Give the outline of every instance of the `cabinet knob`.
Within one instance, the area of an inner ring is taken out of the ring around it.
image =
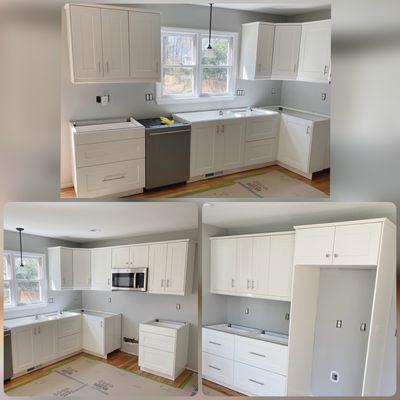
[[[334,258],[338,258],[339,256],[336,252],[334,255]]]
[[[329,258],[330,256],[329,252],[328,254],[327,252],[325,255],[326,258]]]

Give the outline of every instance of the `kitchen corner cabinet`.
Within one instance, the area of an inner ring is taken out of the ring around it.
[[[331,20],[326,20],[324,21],[320,21],[304,23],[302,27],[300,53],[299,58],[298,79],[304,81],[328,82],[330,79],[331,43]]]
[[[223,294],[290,301],[292,276],[294,244],[294,232],[284,232],[277,234],[249,235],[211,238],[211,293]]]
[[[195,243],[189,240],[175,241],[164,243],[154,243],[149,246],[148,293],[179,295],[186,295],[192,293],[194,271]]]
[[[252,80],[259,79],[266,79],[271,77],[272,69],[272,62],[274,42],[275,25],[270,23],[256,22],[254,23],[242,24],[241,45],[241,52],[240,75],[242,79]]]
[[[112,248],[112,268],[143,268],[148,266],[148,261],[149,245],[145,244],[138,244],[140,245],[124,246]]]
[[[325,118],[314,118],[316,120],[306,119],[293,115],[282,113],[281,116],[277,159],[279,164],[290,170],[308,178],[312,180],[312,173],[329,168],[330,164],[330,121]]]
[[[91,5],[79,5],[69,4],[65,5],[71,76],[72,83],[89,83],[139,81],[143,82],[150,81],[154,82],[160,80],[160,18],[159,13],[133,10],[128,8]]]
[[[92,277],[91,281],[92,283],[91,288],[95,290],[111,290],[111,282],[112,248],[96,248],[91,250],[91,271]]]

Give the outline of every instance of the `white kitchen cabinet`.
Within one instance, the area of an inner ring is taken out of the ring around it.
[[[148,260],[149,246],[145,244],[143,245],[124,246],[112,248],[112,268],[139,268],[148,267]]]
[[[302,29],[299,60],[298,76],[298,80],[321,82],[328,82],[330,78],[331,43],[331,20],[326,20],[324,21],[315,21],[303,24]]]
[[[77,315],[72,317],[62,318],[57,321],[58,342],[57,351],[57,357],[65,357],[82,350],[82,319],[81,315]]]
[[[244,164],[246,166],[251,166],[260,164],[271,163],[275,163],[277,156],[277,139],[265,139],[263,140],[251,141],[245,143]]]
[[[215,171],[223,170],[224,171],[239,168],[243,166],[244,146],[244,136],[245,132],[244,127],[244,121],[234,121],[226,121],[217,128],[216,141],[215,149],[216,153],[214,157],[215,163],[214,167]]]
[[[84,312],[82,315],[82,346],[84,351],[98,356],[103,358],[107,358],[107,354],[121,347],[121,314],[110,314],[94,312]]]
[[[73,249],[69,248],[59,247],[49,248],[48,251],[49,282],[50,289],[54,290],[73,289]]]
[[[298,116],[282,113],[281,118],[277,159],[279,164],[289,169],[310,179],[312,179],[312,173],[328,168],[330,164],[329,159],[330,130],[330,124],[328,119],[322,117],[313,121]]]
[[[102,39],[103,51],[103,57],[104,79],[125,79],[129,77],[129,40],[128,17],[128,11],[122,10],[102,8],[101,13]]]
[[[34,343],[35,365],[44,364],[49,362],[57,357],[57,324],[51,321],[38,325],[33,328],[34,334]]]
[[[300,24],[277,24],[275,30],[273,60],[272,71],[272,79],[294,79],[297,77],[299,54],[302,25]]]
[[[267,79],[271,77],[275,27],[274,24],[259,22],[242,24],[240,75],[241,79],[246,79],[250,80],[259,79]]]
[[[149,78],[158,81],[161,79],[161,42],[160,13],[132,11],[129,14],[130,38],[130,71],[131,77],[144,79]]]
[[[264,139],[278,138],[280,117],[279,113],[276,113],[272,115],[262,116],[257,116],[246,118],[245,127],[245,140],[246,142],[263,140]]]
[[[91,250],[91,288],[97,290],[111,290],[111,267],[112,263],[111,256],[112,252],[111,248],[97,248]]]
[[[76,289],[89,289],[91,286],[91,249],[73,249],[73,287]]]
[[[174,380],[185,370],[187,363],[189,336],[189,324],[184,322],[166,321],[157,319],[139,325],[139,365],[141,370],[169,379]]]
[[[69,5],[65,5],[71,76],[72,83],[128,82],[130,81],[151,82],[160,81],[160,14],[155,12],[134,10],[128,8],[93,5]]]
[[[191,130],[191,142],[190,165],[190,176],[193,177],[204,175],[214,172],[215,158],[216,151],[215,150],[215,138],[217,130],[217,125],[214,123],[199,123],[197,124],[193,124]]]
[[[191,293],[193,285],[195,246],[194,242],[188,240],[176,241],[161,243],[155,243],[150,245],[148,289],[149,293],[167,294],[176,295],[185,295]]]

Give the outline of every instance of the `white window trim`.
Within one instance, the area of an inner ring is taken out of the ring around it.
[[[156,83],[156,104],[162,104],[205,103],[227,101],[231,101],[236,98],[235,94],[237,82],[238,50],[238,38],[239,34],[237,32],[219,31],[212,31],[212,37],[220,35],[225,36],[232,36],[233,40],[232,47],[232,57],[231,76],[229,92],[228,94],[216,95],[200,95],[200,89],[199,87],[201,79],[200,46],[201,46],[200,39],[202,35],[208,35],[208,30],[167,27],[161,27],[161,34],[165,33],[190,33],[196,35],[195,49],[196,53],[195,80],[194,84],[195,86],[194,91],[196,95],[194,96],[162,96],[162,82]],[[160,67],[163,68],[163,63]]]
[[[5,305],[3,300],[4,311],[12,311],[30,309],[45,307],[48,305],[47,300],[48,291],[47,270],[46,257],[44,253],[23,252],[23,257],[26,256],[38,257],[42,259],[43,277],[41,286],[42,294],[42,300],[41,302],[26,304],[18,304],[14,303],[9,305]],[[13,299],[11,300],[15,301],[17,297],[17,283],[15,267],[14,262],[14,257],[20,257],[20,251],[4,250],[4,255],[11,254],[11,261],[12,271],[13,277],[11,282],[12,286]]]

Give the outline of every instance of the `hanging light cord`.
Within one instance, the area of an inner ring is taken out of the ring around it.
[[[208,49],[212,49],[211,43],[211,39],[212,23],[212,17],[213,3],[209,3],[210,5],[210,11],[209,28],[209,42]]]
[[[16,228],[16,229],[19,233],[20,250],[20,267],[24,267],[23,261],[22,246],[22,231],[25,229],[21,228]]]

